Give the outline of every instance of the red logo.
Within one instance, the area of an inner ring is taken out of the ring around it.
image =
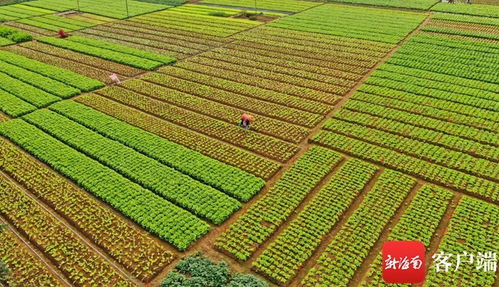
[[[383,280],[388,283],[421,283],[425,278],[425,247],[420,241],[388,241],[384,243],[382,250],[382,256]]]

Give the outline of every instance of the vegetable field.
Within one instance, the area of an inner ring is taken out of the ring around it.
[[[390,286],[383,281],[382,247],[385,241],[421,241],[426,251],[425,281],[416,286],[498,286],[498,272],[484,261],[499,251],[499,20],[497,7],[488,2],[455,5],[434,0],[343,0],[317,1],[295,0],[207,0],[201,1],[153,0],[37,0],[0,4],[0,231],[0,286],[190,286],[215,282],[221,287],[257,287]],[[444,254],[477,256],[475,262],[462,262],[459,271],[441,272],[438,258]]]

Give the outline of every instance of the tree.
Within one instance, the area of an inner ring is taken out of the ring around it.
[[[7,278],[7,277],[10,273],[10,271],[8,267],[4,262],[0,260],[0,283],[2,283],[6,282]],[[0,225],[0,233],[2,232],[5,227],[5,225]]]

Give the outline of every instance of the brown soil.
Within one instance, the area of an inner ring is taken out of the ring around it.
[[[250,20],[267,23],[268,22],[270,22],[280,18],[281,17],[275,17],[263,15],[252,15],[250,16],[241,14],[234,17],[233,18]]]

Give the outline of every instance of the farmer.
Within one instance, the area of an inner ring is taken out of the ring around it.
[[[61,29],[58,33],[60,38],[67,38],[69,35],[65,33],[65,31]]]
[[[251,115],[247,114],[243,114],[241,117],[241,122],[239,126],[243,127],[245,129],[250,129],[250,124],[256,119]]]

